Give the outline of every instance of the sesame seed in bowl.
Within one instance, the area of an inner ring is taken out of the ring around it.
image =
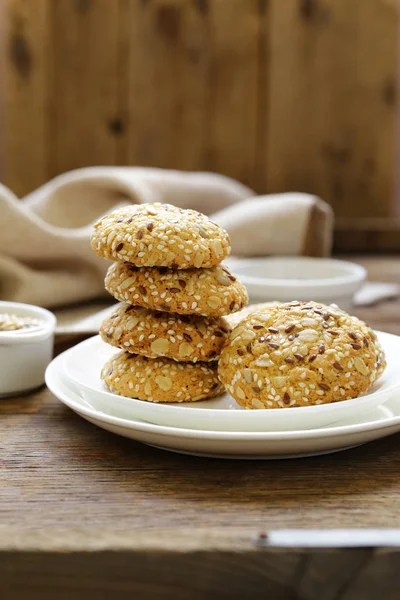
[[[17,332],[28,329],[40,327],[41,322],[40,319],[30,317],[26,317],[18,316],[14,314],[6,313],[2,313],[0,316],[0,334],[3,332],[11,332],[9,331]]]
[[[44,372],[52,358],[56,318],[50,311],[37,306],[13,302],[0,301],[0,397],[8,397],[32,390],[41,386],[44,382]]]

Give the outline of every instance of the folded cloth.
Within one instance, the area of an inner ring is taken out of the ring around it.
[[[89,238],[92,225],[99,217],[123,204],[153,202],[171,203],[181,207],[195,209],[211,216],[213,220],[228,230],[231,237],[233,254],[246,256],[280,254],[326,255],[330,251],[332,236],[332,212],[329,206],[314,196],[296,193],[255,197],[252,190],[229,178],[211,173],[193,173],[147,168],[125,167],[96,167],[76,170],[57,177],[21,200],[5,187],[0,185],[0,299],[31,303],[51,307],[88,300],[106,295],[103,282],[108,263],[94,254],[90,247]]]

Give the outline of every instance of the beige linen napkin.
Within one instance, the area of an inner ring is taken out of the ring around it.
[[[103,282],[108,263],[95,255],[90,247],[89,237],[93,222],[102,215],[125,203],[163,202],[198,210],[209,215],[231,234],[233,254],[248,256],[276,254],[297,254],[324,255],[330,252],[332,232],[332,213],[330,207],[314,196],[296,193],[255,197],[252,190],[229,178],[212,173],[193,173],[147,168],[125,167],[96,167],[77,170],[61,175],[20,200],[5,186],[0,186],[0,299],[31,303],[47,307],[54,307],[106,296]]]

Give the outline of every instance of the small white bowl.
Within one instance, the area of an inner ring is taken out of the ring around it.
[[[56,323],[56,317],[49,311],[40,307],[20,303],[0,301],[0,314],[12,314],[18,317],[28,317],[40,320],[39,326],[13,331],[0,331],[0,397],[6,397],[30,391],[41,386],[44,382],[44,376],[45,370],[52,358]]]
[[[366,277],[366,270],[360,265],[346,261],[324,258],[298,257],[263,257],[261,258],[230,258],[225,262],[239,278],[248,290],[250,302],[275,301],[287,302],[292,300],[307,301],[311,300],[327,304],[335,303],[344,310],[350,310],[355,292],[360,288]]]

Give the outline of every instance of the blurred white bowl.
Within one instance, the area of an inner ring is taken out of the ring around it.
[[[224,261],[246,287],[250,298],[250,302],[277,301],[287,302],[292,300],[307,301],[311,300],[327,304],[334,303],[344,310],[351,310],[353,296],[366,279],[366,270],[358,264],[340,260],[325,258],[297,257],[277,257],[243,258],[232,257]]]
[[[44,373],[47,366],[52,359],[56,318],[50,311],[37,306],[13,302],[0,301],[0,314],[11,314],[20,317],[27,317],[37,319],[40,323],[32,327],[13,331],[0,331],[0,397],[6,397],[29,391],[41,386],[44,382]]]

